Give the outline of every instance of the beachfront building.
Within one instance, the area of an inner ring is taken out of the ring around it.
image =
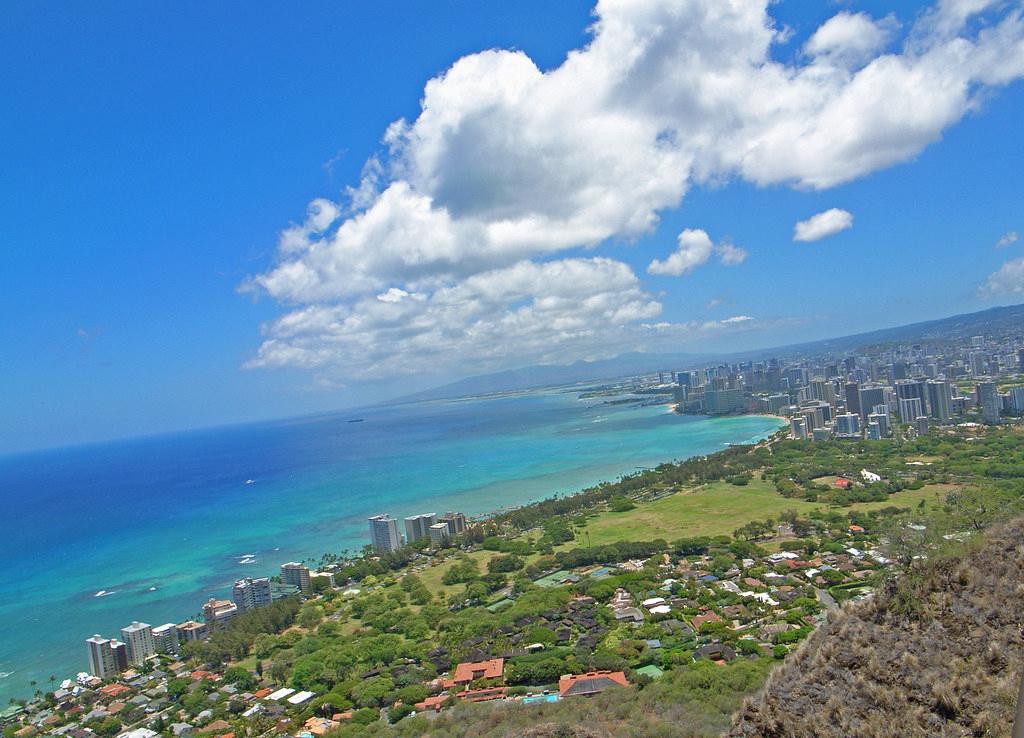
[[[439,518],[439,522],[444,522],[448,527],[449,531],[449,535],[453,537],[466,531],[467,526],[466,517],[463,513],[457,512],[447,512]]]
[[[449,528],[447,522],[440,522],[430,526],[429,533],[430,542],[432,548],[442,548],[450,538]]]
[[[807,438],[807,433],[806,420],[802,417],[793,417],[791,420],[791,431],[793,439],[802,440]]]
[[[245,612],[270,605],[272,601],[270,578],[244,578],[236,581],[233,586],[232,593],[232,598],[239,612]]]
[[[410,543],[429,537],[430,533],[430,527],[437,522],[437,517],[435,513],[431,512],[410,516],[405,518],[406,543]]]
[[[724,389],[709,390],[704,393],[704,403],[706,414],[715,415],[727,414],[743,410],[745,402],[742,389]]]
[[[177,625],[177,630],[179,637],[182,641],[196,641],[205,640],[207,633],[206,625],[192,620],[188,620]]]
[[[207,636],[214,630],[223,626],[238,613],[238,609],[234,602],[227,600],[218,600],[212,597],[203,607],[203,616],[206,624]]]
[[[280,566],[280,575],[282,583],[297,587],[302,594],[307,595],[312,594],[312,585],[310,571],[304,564],[296,562],[289,562]]]
[[[156,653],[156,644],[151,626],[147,624],[136,621],[121,630],[121,636],[127,647],[128,662],[133,665],[141,665],[149,657]]]
[[[118,673],[115,657],[111,645],[113,640],[104,638],[98,634],[86,640],[88,652],[90,673],[100,679],[107,679]]]
[[[386,514],[371,516],[368,520],[371,544],[376,553],[387,553],[401,548],[402,542],[398,529],[397,520]]]
[[[177,626],[173,623],[167,623],[153,628],[152,632],[156,647],[157,653],[170,654],[177,654],[179,644]]]

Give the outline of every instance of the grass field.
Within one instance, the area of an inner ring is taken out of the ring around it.
[[[576,540],[560,545],[558,551],[589,545],[599,545],[626,540],[639,541],[660,538],[670,541],[685,537],[730,534],[747,522],[778,516],[782,511],[793,510],[802,515],[813,509],[825,509],[826,505],[781,497],[771,483],[755,478],[745,487],[719,482],[680,492],[650,503],[641,503],[633,510],[621,513],[602,512],[591,518],[583,530],[577,530]],[[952,489],[954,485],[931,485],[918,490],[897,493],[884,502],[855,504],[847,508],[835,508],[839,511],[880,509],[887,506],[914,507],[923,499],[929,505]],[[443,599],[453,592],[461,590],[463,585],[445,586],[441,581],[443,574],[457,562],[454,558],[416,573],[428,590],[437,594]],[[467,555],[478,563],[481,573],[487,573],[487,562],[499,553],[480,550]],[[782,543],[781,539],[774,542],[766,540],[760,544],[771,550]],[[528,562],[537,558],[537,554],[526,557]]]
[[[794,510],[800,515],[814,509],[824,509],[826,505],[781,497],[770,482],[755,479],[745,486],[735,486],[725,482],[718,482],[676,494],[622,513],[605,512],[588,522],[583,532],[569,547],[583,545],[600,545],[625,540],[649,540],[661,538],[671,541],[683,537],[729,534],[749,521],[775,517],[785,510]],[[836,508],[841,512],[852,510],[871,510],[893,505],[904,507],[913,507],[923,499],[930,503],[934,501],[936,492],[945,493],[945,485],[931,485],[918,490],[906,490],[892,496],[884,502],[855,504],[848,508]]]
[[[451,587],[447,587],[442,584],[441,580],[447,570],[456,564],[457,559],[453,558],[438,565],[429,567],[421,572],[417,572],[417,576],[422,580],[429,592],[445,592],[454,591],[462,588],[462,584]],[[487,563],[498,553],[490,551],[480,550],[467,554],[467,557],[476,561],[482,573],[487,574]]]

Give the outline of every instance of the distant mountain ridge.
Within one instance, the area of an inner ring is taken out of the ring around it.
[[[769,348],[721,354],[709,353],[684,353],[650,354],[638,352],[625,353],[613,358],[593,361],[578,361],[568,365],[535,365],[469,377],[441,386],[398,398],[395,402],[419,401],[508,392],[586,382],[610,380],[631,375],[690,368],[717,361],[737,361],[773,356],[787,356],[849,350],[862,346],[893,342],[961,339],[982,333],[991,334],[1014,332],[1024,334],[1024,304],[991,308],[986,310],[833,338]]]
[[[397,402],[430,400],[524,390],[563,385],[579,382],[596,381],[670,369],[683,369],[696,363],[712,360],[715,355],[690,353],[650,354],[631,352],[609,359],[590,361],[578,361],[568,365],[535,365],[465,378],[452,383],[399,398]]]

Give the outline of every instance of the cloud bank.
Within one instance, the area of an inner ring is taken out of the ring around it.
[[[451,369],[462,371],[537,360],[591,358],[649,345],[652,332],[681,339],[707,331],[692,321],[647,323],[662,311],[626,263],[586,256],[584,251],[611,238],[631,241],[655,230],[660,212],[679,206],[690,187],[732,180],[816,190],[831,187],[913,158],[995,89],[1024,75],[1024,24],[1020,7],[992,0],[942,0],[901,35],[894,20],[841,11],[814,32],[793,64],[776,61],[772,48],[784,39],[764,0],[598,0],[590,44],[569,54],[559,67],[544,72],[522,51],[490,50],[464,57],[426,84],[417,119],[396,121],[385,131],[381,154],[367,162],[362,179],[341,202],[319,199],[310,204],[305,221],[282,231],[276,264],[245,282],[244,289],[267,295],[289,311],[263,328],[264,341],[248,366],[327,367],[346,377]],[[707,244],[680,240],[680,250],[651,265],[658,274],[686,274],[708,258]],[[720,246],[719,256],[726,265],[744,261],[742,249]],[[747,320],[713,325],[711,330],[732,330]]]

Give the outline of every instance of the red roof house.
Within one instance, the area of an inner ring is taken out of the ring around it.
[[[468,685],[479,679],[492,679],[503,680],[504,658],[498,658],[480,662],[464,662],[457,665],[453,677],[446,686],[463,685]]]
[[[581,674],[562,675],[559,681],[559,698],[571,696],[591,696],[601,692],[610,687],[630,686],[623,671],[594,671]]]

